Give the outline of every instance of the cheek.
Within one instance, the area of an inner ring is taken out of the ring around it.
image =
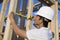
[[[39,23],[39,20],[35,20],[34,22],[35,24]]]
[[[38,24],[39,22],[39,17],[35,17],[34,20],[34,24]]]

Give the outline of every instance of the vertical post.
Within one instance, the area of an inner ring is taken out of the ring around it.
[[[49,29],[50,28],[53,33],[54,31],[54,38],[51,40],[59,40],[59,36],[58,29],[58,1],[55,1],[55,4],[51,6],[55,11],[55,13],[54,20],[48,25],[50,25]]]
[[[3,26],[5,17],[6,9],[8,5],[9,0],[4,0],[3,3],[1,12],[0,19],[0,33],[2,33]],[[0,34],[0,40],[2,40],[2,36]]]
[[[55,27],[56,25],[55,30],[56,28],[55,32],[55,34],[56,32],[55,37],[56,35],[55,40],[59,40],[59,36],[58,27],[58,0],[55,0]]]
[[[54,19],[51,23],[51,24],[50,28],[54,35],[53,34],[54,38],[51,40],[55,40],[55,19],[56,21],[55,16],[54,14]],[[55,4],[50,7],[53,8],[54,12],[55,10]]]
[[[15,33],[12,29],[12,24],[10,28],[9,40],[17,40],[17,37]],[[14,7],[15,11],[18,11],[19,6],[17,9],[17,4],[19,3],[18,0],[16,0],[15,3],[15,9]],[[14,15],[14,18],[17,25],[18,20],[18,16],[16,15]],[[13,9],[13,11],[14,11],[14,10]]]
[[[33,11],[33,0],[27,0],[29,1],[28,4],[28,16],[27,17],[31,16]],[[30,29],[31,27],[32,20],[31,22],[31,20],[27,20],[26,25],[26,31]],[[26,38],[25,40],[27,40]]]
[[[18,13],[19,13],[20,7],[21,0],[17,0],[16,11]],[[13,40],[18,40],[17,37],[17,36],[13,30],[12,39]],[[16,15],[14,15],[14,18],[17,25],[18,22],[18,16]]]
[[[33,0],[27,0],[29,1],[28,4],[28,16],[27,17],[31,16],[33,11]],[[26,31],[30,29],[31,27],[32,20],[31,22],[31,20],[27,20],[26,29]]]
[[[5,31],[3,40],[9,40],[10,35],[10,31],[11,25],[10,24],[9,15],[11,11],[16,11],[16,6],[17,0],[9,0],[11,1],[10,4],[9,12],[7,20],[7,23]]]

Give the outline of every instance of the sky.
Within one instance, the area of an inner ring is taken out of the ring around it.
[[[58,10],[58,25],[60,25],[60,10]],[[8,15],[9,5],[8,6],[6,11],[6,15]],[[0,3],[0,12],[1,14],[2,3]],[[35,0],[34,3],[37,3],[39,1]],[[58,0],[59,1],[60,3],[60,0]],[[36,13],[35,11],[34,13]]]
[[[58,23],[60,26],[60,10],[58,10]],[[59,1],[60,3],[60,0],[58,0]]]

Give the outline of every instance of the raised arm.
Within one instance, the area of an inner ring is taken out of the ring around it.
[[[13,15],[13,12],[11,12],[9,17],[12,25],[13,27],[14,32],[18,35],[22,37],[27,38],[26,31],[24,30],[19,29],[15,22]]]

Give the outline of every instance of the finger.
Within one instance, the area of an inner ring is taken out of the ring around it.
[[[13,16],[13,12],[11,12],[9,16],[11,18]]]
[[[14,12],[11,12],[10,15],[10,16],[14,16],[13,15]]]

